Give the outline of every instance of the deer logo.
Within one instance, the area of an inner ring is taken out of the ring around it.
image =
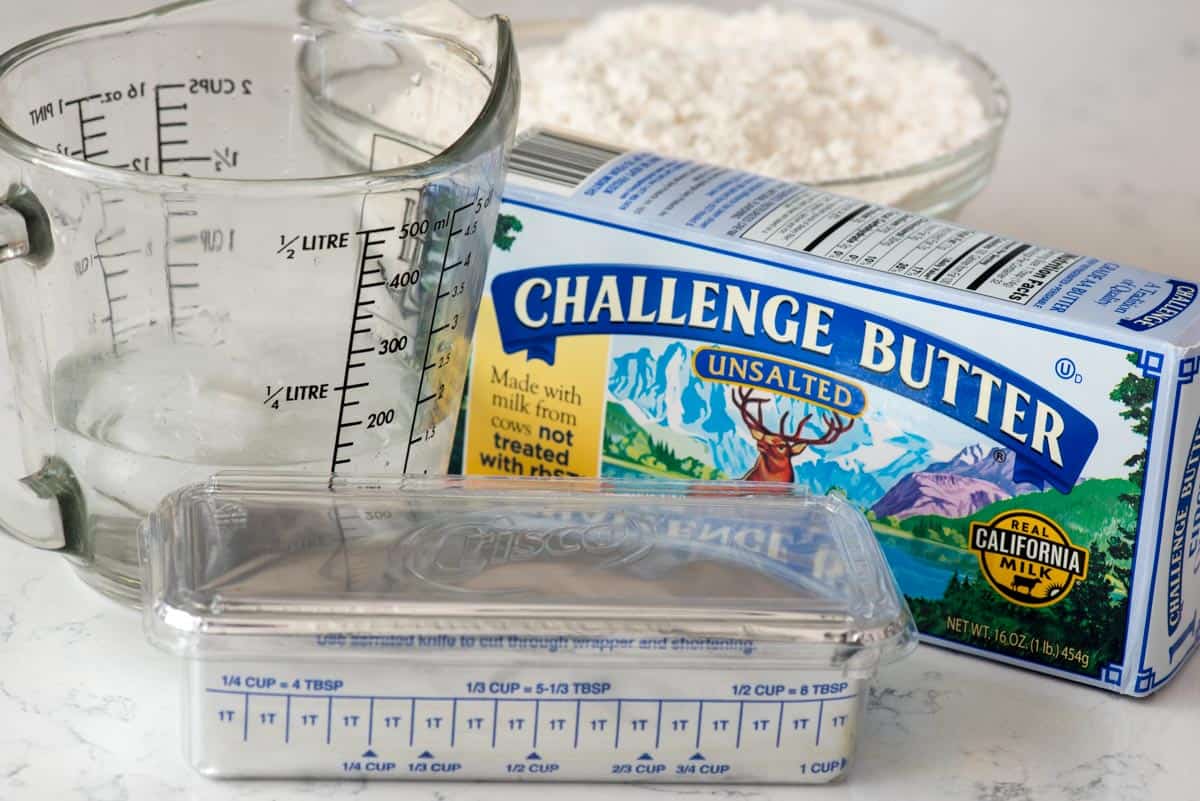
[[[833,443],[853,427],[854,419],[844,420],[834,412],[821,417],[826,430],[819,436],[811,438],[803,435],[804,429],[814,415],[810,414],[801,419],[793,432],[787,434],[787,421],[790,413],[784,413],[780,418],[778,432],[766,428],[763,417],[763,405],[769,402],[768,398],[756,397],[752,390],[736,386],[731,392],[731,400],[740,413],[743,421],[754,439],[759,454],[754,466],[741,480],[768,482],[794,482],[793,459],[811,446],[827,445]]]

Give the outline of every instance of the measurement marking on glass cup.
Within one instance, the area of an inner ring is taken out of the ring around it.
[[[421,272],[403,259],[403,247],[398,257],[399,271],[394,275],[382,263],[396,256],[389,248],[393,241],[392,235],[399,231],[401,241],[407,246],[415,235],[426,230],[446,231],[446,236],[436,290],[429,288],[429,323],[425,339],[424,360],[418,378],[403,468],[406,472],[412,466],[413,447],[432,439],[433,429],[418,434],[421,409],[445,396],[442,389],[431,391],[427,373],[446,362],[432,357],[436,336],[459,326],[460,314],[450,318],[443,301],[460,293],[445,290],[444,273],[468,261],[470,257],[451,263],[451,250],[458,237],[473,232],[457,226],[459,216],[480,204],[478,195],[472,202],[446,212],[436,220],[410,221],[401,226],[368,227],[355,233],[360,243],[353,307],[342,381],[333,390],[341,394],[331,460],[331,472],[336,473],[355,458],[349,450],[359,439],[350,439],[349,429],[383,429],[396,421],[397,408],[367,409],[357,415],[350,414],[351,407],[361,405],[361,396],[356,398],[353,393],[373,385],[357,371],[370,371],[376,363],[372,357],[394,357],[407,351],[411,345],[409,334],[399,335],[404,329],[375,310],[389,308],[375,292],[407,288],[413,293],[425,294],[420,285]],[[331,246],[322,237],[280,235],[277,254],[291,257],[297,250]],[[378,323],[397,329],[397,336],[384,336],[377,332]],[[364,342],[365,338],[379,336],[381,341]]]
[[[164,124],[163,114],[181,110],[186,111],[188,107],[186,103],[180,104],[173,104],[169,108],[165,108],[162,101],[162,95],[164,91],[172,91],[186,88],[184,84],[159,84],[154,87],[156,130],[157,158],[158,171],[161,175],[164,170],[164,151],[166,146],[164,142]],[[181,123],[171,127],[186,127],[188,121],[182,120],[169,120],[167,121]]]
[[[188,91],[187,83],[162,83],[154,86],[155,118],[155,126],[158,173],[164,175],[167,164],[214,163],[214,157],[219,160],[216,171],[221,172],[224,167],[236,166],[237,154],[229,148],[214,151],[215,154],[198,155],[194,154],[176,155],[176,149],[191,145],[191,141],[184,133],[190,125],[190,120],[177,116],[190,110],[188,102],[164,102],[164,96],[173,92]],[[223,152],[229,156],[222,156]]]
[[[446,273],[453,268],[449,265],[450,245],[455,237],[463,234],[463,229],[455,227],[458,215],[476,206],[479,201],[478,194],[476,200],[458,207],[451,212],[448,223],[449,231],[447,236],[430,319],[431,327],[427,337],[423,358],[428,360],[432,350],[433,338],[439,333],[452,327],[448,324],[435,326],[442,297]],[[426,377],[431,370],[427,362],[421,371],[416,395],[418,399],[414,407],[410,426],[409,443],[406,451],[403,472],[408,472],[413,446],[425,441],[425,437],[416,438],[416,426],[421,407],[439,397],[440,392],[427,396],[423,396]]]
[[[367,273],[366,264],[382,259],[383,254],[372,253],[372,249],[387,244],[387,238],[381,239],[377,235],[392,233],[396,227],[391,227],[368,229],[356,232],[362,239],[362,249],[357,271],[358,277],[356,284],[354,314],[352,319],[342,384],[334,389],[340,393],[339,412],[331,468],[331,472],[336,472],[338,467],[351,461],[351,457],[338,455],[340,451],[352,445],[353,441],[342,440],[342,432],[353,426],[346,423],[361,423],[362,421],[346,421],[345,416],[347,408],[358,403],[349,401],[348,392],[369,386],[370,381],[351,384],[351,371],[364,368],[366,364],[353,359],[357,337],[371,332],[371,328],[360,328],[359,323],[374,316],[370,314],[360,314],[358,310],[367,307],[361,294],[367,287],[364,283]],[[359,350],[360,352],[374,351],[373,347]],[[280,252],[287,248],[286,243]]]
[[[113,355],[120,355],[122,347],[128,344],[126,335],[137,329],[137,325],[123,325],[116,314],[116,307],[128,298],[128,294],[115,291],[121,280],[131,272],[128,268],[118,266],[114,263],[141,251],[120,248],[121,241],[126,235],[125,225],[113,227],[108,218],[107,209],[120,199],[107,197],[103,191],[100,198],[102,222],[93,240],[92,255],[75,261],[75,273],[82,278],[94,264],[100,274],[107,314],[95,322],[108,326]]]
[[[106,317],[101,320],[109,325],[110,337],[113,344],[114,355],[119,355],[118,344],[118,336],[114,308],[117,303],[124,299],[124,296],[113,297],[110,281],[114,277],[106,271],[102,260],[98,258],[108,312]]]
[[[89,143],[106,137],[108,132],[104,130],[98,130],[94,127],[107,119],[105,114],[93,114],[87,117],[84,108],[86,104],[101,98],[101,94],[86,96],[62,103],[66,106],[74,106],[78,117],[78,128],[80,148],[68,151],[68,155],[87,161],[109,154],[107,149],[94,151],[89,148]]]
[[[123,227],[110,234],[101,234],[95,241],[96,246],[106,244],[125,234],[126,229]]]
[[[191,156],[189,157],[183,157],[165,158],[162,163],[166,164],[179,163],[211,163],[211,156]]]
[[[190,206],[193,201],[187,197],[170,197],[163,200],[166,207],[164,239],[164,267],[167,292],[169,321],[172,338],[176,339],[181,335],[179,311],[181,307],[177,296],[177,292],[198,288],[199,284],[195,280],[181,281],[177,278],[176,269],[194,269],[199,263],[188,261],[177,261],[175,246],[178,241],[186,238],[173,229],[185,220],[198,216],[198,211]]]

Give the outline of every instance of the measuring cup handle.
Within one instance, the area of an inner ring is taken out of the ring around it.
[[[21,457],[15,445],[21,441],[21,425],[9,348],[4,347],[5,358],[0,358],[0,397],[10,398],[13,404],[11,408],[0,407],[0,442],[9,446],[0,457],[0,531],[36,547],[57,550],[67,548],[67,540],[58,501],[58,487],[65,481],[71,480],[70,470],[50,457],[36,474],[22,477]],[[10,269],[6,263],[22,260],[30,254],[30,237],[25,217],[7,204],[0,203],[0,269]],[[0,327],[0,338],[7,344],[4,329]]]

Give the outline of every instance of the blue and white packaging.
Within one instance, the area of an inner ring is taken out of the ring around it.
[[[843,495],[868,515],[926,641],[1122,693],[1148,695],[1175,675],[1200,643],[1200,482],[1200,325],[1196,284],[754,175],[640,152],[626,153],[544,130],[526,137],[516,148],[476,339],[460,454],[463,472],[484,474],[641,476],[774,480]]]

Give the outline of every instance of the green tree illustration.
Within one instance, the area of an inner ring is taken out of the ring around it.
[[[514,215],[500,215],[497,222],[497,226],[494,237],[494,246],[506,252],[510,251],[516,239],[516,235],[524,229],[523,223]]]
[[[1131,372],[1124,377],[1110,394],[1110,399],[1123,405],[1124,409],[1119,413],[1122,418],[1131,422],[1133,432],[1143,438],[1149,437],[1154,397],[1157,389],[1156,379],[1141,376]],[[1143,448],[1128,458],[1123,464],[1131,470],[1127,478],[1135,487],[1134,491],[1118,495],[1118,501],[1132,507],[1136,521],[1144,484],[1147,450]],[[1120,526],[1118,535],[1110,536],[1107,550],[1109,559],[1119,562],[1128,562],[1133,556],[1133,542],[1137,532],[1128,526]],[[1111,575],[1128,591],[1131,570],[1118,564],[1110,564]],[[1127,361],[1136,366],[1139,360],[1135,352],[1127,356]]]

